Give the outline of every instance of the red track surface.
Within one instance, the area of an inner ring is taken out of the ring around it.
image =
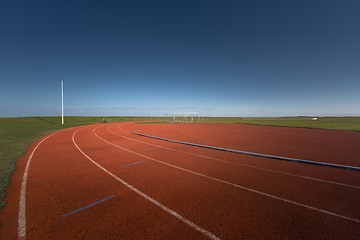
[[[27,217],[19,219],[26,222],[26,239],[205,239],[211,237],[225,239],[360,239],[360,173],[351,171],[279,161],[181,145],[137,136],[129,132],[134,131],[184,141],[261,153],[349,165],[360,166],[360,133],[350,132],[267,127],[233,124],[145,124],[124,124],[95,125],[68,129],[54,134],[38,145],[40,140],[33,143],[26,154],[19,162],[8,191],[8,203],[0,214],[1,224],[0,239],[18,239],[19,199],[25,167],[34,148],[38,146],[31,159],[27,179],[25,208]],[[103,199],[104,201],[85,209],[84,207]]]

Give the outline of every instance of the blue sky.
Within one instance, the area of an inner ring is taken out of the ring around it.
[[[360,115],[360,24],[360,1],[192,1],[0,1],[0,116],[14,116],[57,115],[61,106],[60,81],[65,80],[65,115],[162,115],[185,111],[196,111],[208,116],[237,116]]]

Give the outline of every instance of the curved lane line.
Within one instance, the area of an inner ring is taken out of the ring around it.
[[[133,141],[145,144],[159,148],[173,151],[183,153],[189,155],[195,156],[212,160],[240,166],[256,169],[263,171],[273,172],[274,173],[281,174],[293,177],[301,178],[316,181],[323,182],[336,185],[358,189],[360,189],[360,186],[350,185],[348,184],[331,181],[305,176],[279,171],[249,165],[245,164],[238,163],[225,160],[211,157],[183,151],[176,149],[166,147],[159,145],[149,143],[132,138],[127,137],[122,135],[120,135],[110,130],[110,127],[108,127],[108,131],[113,134],[127,139]],[[130,133],[130,131],[125,130],[120,127],[119,125],[119,129]]]
[[[78,129],[74,134],[73,133],[72,140],[77,149],[91,162],[96,166],[119,182],[150,202],[159,207],[166,212],[178,219],[192,228],[206,236],[211,239],[218,240],[220,239],[212,233],[204,229],[192,222],[173,210],[169,208],[152,198],[131,185],[122,179],[112,173],[95,161],[84,152],[77,144],[75,140],[75,135],[82,129]],[[94,131],[97,127],[93,130],[94,134],[96,132]]]
[[[186,169],[181,167],[164,162],[159,160],[133,151],[122,147],[106,140],[97,135],[95,131],[97,129],[96,127],[93,131],[95,135],[96,136],[103,141],[118,148],[142,157],[171,167],[177,169],[193,174],[199,176],[216,181],[217,182],[225,184],[234,187],[248,191],[264,196],[278,200],[284,202],[316,211],[336,217],[337,217],[357,223],[360,223],[360,220],[353,218],[322,209],[290,200],[270,194],[262,192],[261,191],[246,187],[233,183],[213,177],[200,173]]]
[[[26,193],[27,181],[28,173],[32,158],[33,158],[34,154],[40,145],[46,140],[55,134],[63,131],[65,130],[61,130],[53,133],[49,135],[40,141],[33,150],[27,161],[23,176],[21,187],[19,204],[18,225],[18,238],[24,240],[26,237]]]

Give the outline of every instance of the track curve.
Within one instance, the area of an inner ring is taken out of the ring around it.
[[[216,125],[178,124],[171,125],[115,123],[72,128],[45,137],[35,142],[20,161],[8,192],[8,203],[0,214],[1,224],[0,233],[1,239],[85,239],[157,239],[161,238],[182,239],[299,239],[307,238],[318,239],[358,239],[360,226],[359,187],[360,177],[358,172],[350,173],[336,169],[320,169],[315,166],[295,166],[288,162],[275,163],[249,156],[236,156],[230,153],[220,153],[204,149],[198,149],[134,136],[130,132],[135,130],[183,140],[207,143],[220,143],[227,147],[246,143],[249,150],[267,150],[271,153],[290,152],[295,157],[324,158],[325,143],[318,143],[320,153],[308,146],[326,137],[314,135],[309,143],[298,144],[308,137],[311,131],[299,132],[284,128],[275,128],[295,138],[295,146],[278,147],[283,143],[274,128],[240,125],[220,125],[215,129]],[[341,156],[347,164],[352,162],[357,149],[353,144],[360,143],[360,133],[350,133],[351,137],[330,131],[328,136],[333,135],[350,145],[327,150],[327,155],[335,154],[334,161]],[[26,228],[20,236],[18,221],[21,183],[26,167],[28,171],[26,194]],[[259,141],[256,146],[251,146],[249,138]],[[273,141],[260,139],[274,135]],[[260,133],[257,139],[253,138],[255,133]],[[228,132],[243,134],[235,135]]]

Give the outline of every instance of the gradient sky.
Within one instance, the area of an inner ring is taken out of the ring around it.
[[[239,116],[360,115],[360,1],[315,1],[209,1],[194,1],[14,1],[10,0],[0,2],[0,116],[15,116],[58,115],[61,104],[60,81],[65,80],[65,115],[162,115],[185,111],[196,111],[208,116]]]

